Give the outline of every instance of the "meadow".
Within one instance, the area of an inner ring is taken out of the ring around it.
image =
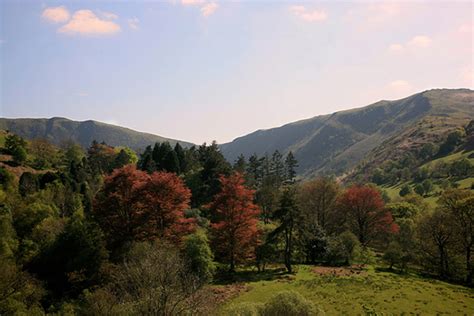
[[[277,269],[265,273],[260,277],[243,277],[242,282],[246,289],[225,304],[219,312],[223,313],[233,305],[243,303],[264,303],[272,296],[281,291],[296,291],[311,301],[328,315],[402,315],[406,314],[423,315],[474,315],[474,290],[463,286],[452,284],[437,280],[424,278],[413,274],[400,274],[388,271],[382,268],[372,266],[356,272],[345,268],[328,268],[318,273],[321,268],[299,264],[294,275],[281,274]],[[345,269],[349,273],[343,273]]]

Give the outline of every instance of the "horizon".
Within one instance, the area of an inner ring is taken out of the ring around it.
[[[385,101],[390,102],[396,101],[411,97],[415,95],[423,93],[434,90],[467,90],[474,91],[470,88],[461,88],[433,88],[421,91],[411,94],[399,99],[381,99],[377,101],[362,106],[344,109],[333,112],[325,113],[318,114],[310,117],[302,118],[298,119],[294,121],[283,123],[282,125],[274,126],[267,128],[260,128],[249,132],[245,134],[239,135],[227,142],[218,142],[215,140],[205,141],[201,143],[197,143],[190,141],[186,139],[179,139],[172,136],[166,135],[161,135],[150,132],[134,129],[130,127],[122,125],[118,125],[112,122],[106,122],[98,120],[93,118],[81,120],[77,120],[72,118],[66,117],[57,116],[47,117],[2,117],[8,119],[47,119],[45,120],[54,119],[64,119],[72,121],[80,122],[93,121],[109,125],[115,126],[132,130],[136,132],[143,133],[152,134],[156,136],[160,136],[165,138],[172,139],[179,141],[191,143],[195,145],[200,145],[205,143],[210,144],[215,141],[220,145],[226,144],[231,142],[241,137],[260,131],[265,131],[281,127],[290,124],[297,123],[303,121],[312,119],[321,116],[329,115],[334,114],[341,112],[348,111],[356,109],[360,109],[377,104],[377,103]]]
[[[40,118],[62,117],[76,121],[93,120],[197,144],[214,140],[221,144],[255,131],[268,129],[317,116],[366,106],[382,100],[396,100],[433,88],[473,89],[472,2],[355,2],[235,2],[185,0],[146,3],[47,1],[43,3],[17,3],[7,0],[0,4],[2,22],[0,31],[1,77],[1,117]]]

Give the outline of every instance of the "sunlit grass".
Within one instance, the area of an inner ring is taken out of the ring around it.
[[[357,275],[346,277],[326,275],[322,276],[313,273],[311,266],[300,265],[296,267],[296,275],[284,278],[278,277],[272,280],[248,282],[250,290],[243,293],[223,306],[222,311],[231,304],[247,302],[262,303],[278,292],[286,290],[293,290],[298,292],[315,303],[329,315],[353,315],[369,313],[397,314],[410,313],[426,315],[431,315],[447,313],[451,314],[472,315],[474,311],[474,290],[461,286],[451,284],[436,280],[425,279],[412,275],[401,275],[389,272],[377,271],[373,268],[369,269],[365,275]]]

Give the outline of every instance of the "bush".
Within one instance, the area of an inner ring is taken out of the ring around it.
[[[231,316],[256,316],[261,315],[261,313],[263,309],[263,304],[245,302],[238,304],[232,305],[228,308],[226,309],[225,314]]]
[[[301,316],[318,315],[322,313],[314,306],[312,302],[308,300],[298,293],[293,291],[285,291],[277,294],[264,304],[263,309],[260,315],[269,316]]]
[[[185,237],[185,253],[186,257],[189,261],[191,269],[202,282],[207,282],[211,280],[215,271],[216,267],[215,263],[213,261],[213,255],[211,250],[209,246],[209,242],[207,236],[203,230],[199,230],[195,233]]]
[[[412,193],[412,190],[410,186],[406,184],[404,185],[403,185],[399,193],[399,195],[403,197],[404,196],[408,195],[408,194]]]

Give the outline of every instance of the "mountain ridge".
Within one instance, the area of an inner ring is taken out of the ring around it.
[[[474,95],[472,90],[466,89],[432,89],[417,93],[402,99],[390,101],[382,100],[366,106],[313,117],[286,124],[279,127],[257,131],[237,138],[231,142],[221,145],[222,152],[228,160],[233,161],[241,154],[248,158],[252,154],[262,155],[271,154],[275,149],[285,154],[292,151],[300,163],[299,173],[308,176],[316,174],[342,174],[353,168],[369,154],[384,142],[426,117],[442,117],[449,128],[455,128],[467,124],[474,115]],[[446,129],[438,127],[434,134],[446,134]]]
[[[61,117],[54,117],[50,118],[0,118],[0,128],[10,131],[27,139],[40,138],[46,139],[57,145],[65,141],[73,141],[78,143],[84,147],[88,147],[93,140],[100,142],[104,141],[108,144],[114,146],[126,146],[138,151],[142,150],[147,146],[159,142],[169,141],[172,145],[178,142],[185,147],[189,147],[195,144],[185,141],[173,139],[149,133],[141,132],[128,128],[102,122],[93,120],[76,121]]]

